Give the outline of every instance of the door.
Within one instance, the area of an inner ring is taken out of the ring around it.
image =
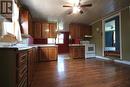
[[[69,53],[69,32],[60,32],[58,36],[57,35],[56,43],[58,46],[58,53],[61,54]]]
[[[117,57],[115,58],[120,57],[119,54],[120,56],[120,26],[119,19],[119,15],[118,15],[116,16],[115,16],[105,20],[104,23],[104,56],[105,56]]]

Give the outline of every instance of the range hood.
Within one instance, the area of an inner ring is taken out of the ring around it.
[[[84,37],[91,38],[93,36],[89,35],[85,35]]]

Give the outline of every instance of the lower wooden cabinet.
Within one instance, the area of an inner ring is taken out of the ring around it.
[[[28,74],[27,69],[28,71],[27,64],[27,57],[28,59],[27,51],[18,51],[17,56],[16,62],[17,60],[16,67],[16,74],[17,80],[16,78],[17,82],[17,87],[27,87],[27,78]]]
[[[40,63],[42,61],[48,61],[57,60],[58,56],[58,50],[57,46],[50,46],[52,47],[48,46],[46,47],[39,47],[39,59]]]
[[[85,46],[70,46],[69,49],[69,56],[72,58],[85,58]]]
[[[0,59],[1,57],[0,64],[0,68],[2,69],[0,73],[0,87],[31,87],[30,84],[31,86],[32,77],[34,72],[34,68],[36,63],[36,59],[35,57],[36,53],[35,48],[33,48],[25,50],[20,50],[20,51],[16,48],[0,48]]]

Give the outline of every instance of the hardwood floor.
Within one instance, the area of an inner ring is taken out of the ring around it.
[[[68,59],[58,58],[60,59],[56,62],[57,61],[39,63],[37,66],[36,72],[33,79],[32,86],[33,87],[130,87],[130,66],[117,63],[116,63],[112,61],[98,59],[94,58],[90,59],[83,60],[85,59],[73,59],[75,60],[70,59],[66,58]]]

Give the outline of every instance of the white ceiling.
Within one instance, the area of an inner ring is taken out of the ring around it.
[[[74,14],[68,15],[67,12],[71,9],[69,8],[63,8],[62,6],[66,4],[69,4],[69,0],[21,0],[24,5],[28,8],[29,8],[30,11],[34,20],[41,20],[58,21],[63,21],[63,23],[68,24],[71,22],[75,22],[89,24],[106,15],[116,10],[118,10],[127,6],[130,5],[130,0],[81,0],[81,3],[87,4],[92,3],[92,7],[90,7],[84,8],[84,13],[82,14]]]

